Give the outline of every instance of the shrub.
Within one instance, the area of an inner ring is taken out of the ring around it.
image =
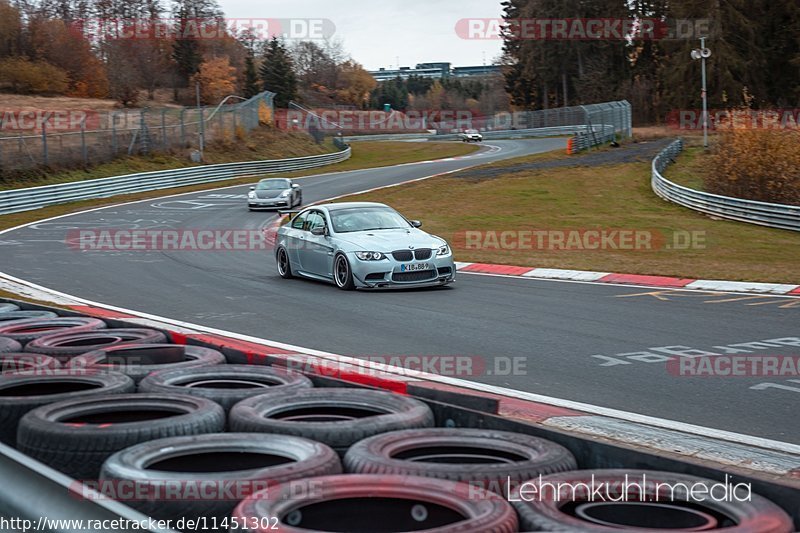
[[[20,57],[13,57],[0,60],[0,80],[8,84],[15,93],[28,94],[63,94],[69,89],[69,78],[65,71],[43,61],[33,61]]]

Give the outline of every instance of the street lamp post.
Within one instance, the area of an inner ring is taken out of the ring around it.
[[[693,60],[701,59],[702,81],[702,93],[703,111],[702,116],[704,132],[704,148],[708,149],[709,145],[708,140],[708,119],[707,78],[706,61],[711,55],[711,51],[705,45],[706,38],[702,36],[700,49],[692,50],[691,55]]]

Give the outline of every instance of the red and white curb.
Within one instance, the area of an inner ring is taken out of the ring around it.
[[[787,483],[800,486],[800,445],[777,441],[669,420],[469,381],[448,376],[412,371],[398,367],[301,347],[185,322],[95,302],[56,291],[0,273],[0,289],[44,302],[53,303],[82,314],[109,319],[115,319],[171,332],[174,342],[185,343],[199,342],[244,354],[250,364],[263,364],[272,361],[323,376],[406,394],[412,384],[415,389],[429,389],[491,399],[497,402],[497,415],[520,420],[558,431],[564,431],[597,440],[651,450],[662,455],[716,464],[778,476]]]
[[[678,289],[720,292],[753,293],[780,295],[800,296],[800,285],[770,283],[705,280],[646,275],[621,274],[602,272],[553,269],[478,263],[456,262],[458,272],[554,280],[573,281]]]

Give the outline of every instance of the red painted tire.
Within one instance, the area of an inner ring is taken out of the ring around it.
[[[59,362],[54,358],[45,355],[32,353],[0,353],[0,374],[13,373],[46,375],[50,371],[58,370],[62,367]]]
[[[385,531],[387,523],[392,525],[392,531],[424,531],[428,533],[512,533],[518,531],[518,519],[511,505],[504,499],[496,494],[449,480],[409,476],[359,475],[354,474],[311,478],[282,484],[255,494],[241,502],[234,511],[232,518],[233,525],[246,532],[318,533],[329,531]]]
[[[100,319],[84,317],[59,317],[57,318],[33,319],[14,321],[4,325],[0,322],[0,337],[5,337],[13,339],[24,345],[38,338],[57,333],[73,333],[91,331],[107,328],[106,324]]]
[[[167,339],[165,334],[157,330],[142,328],[116,328],[99,331],[67,332],[49,335],[33,340],[26,345],[25,351],[39,353],[56,357],[62,364],[66,364],[75,357],[92,351],[125,345],[142,344],[165,343]]]
[[[520,501],[520,489],[512,494],[510,499],[520,517],[521,528],[526,531],[581,531],[603,533],[618,532],[622,529],[656,531],[661,529],[688,531],[724,529],[725,533],[790,533],[794,530],[791,518],[779,507],[763,497],[753,494],[750,501],[728,501],[723,498],[710,499],[706,490],[706,502],[694,498],[687,506],[688,489],[680,489],[681,483],[686,487],[697,487],[696,494],[704,487],[708,489],[720,482],[685,474],[642,470],[609,469],[576,471],[556,474],[541,478],[543,490],[547,483],[564,485],[560,497],[544,490],[529,493],[528,501]],[[579,491],[578,499],[573,500],[573,488],[585,485],[601,489],[600,495],[607,500],[624,498],[626,474],[628,482],[628,502],[602,501],[596,493],[592,502],[591,489]],[[676,501],[672,500],[669,487],[675,487]],[[634,485],[644,486],[643,495]],[[539,479],[530,481],[538,488]]]
[[[68,363],[68,367],[76,369],[86,368],[120,372],[129,376],[137,383],[153,372],[166,370],[194,368],[215,365],[223,365],[226,361],[224,355],[216,350],[199,346],[156,343],[152,344],[126,344],[89,352],[74,358]]]

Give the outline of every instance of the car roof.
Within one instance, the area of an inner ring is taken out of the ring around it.
[[[329,211],[333,211],[342,209],[359,208],[381,207],[385,208],[389,206],[381,203],[371,202],[341,202],[339,203],[331,203],[323,204],[315,206],[315,207],[327,209]]]
[[[289,178],[273,177],[271,178],[264,178],[259,180],[259,183],[267,181],[276,181],[280,180],[285,181],[291,181],[291,179]]]

